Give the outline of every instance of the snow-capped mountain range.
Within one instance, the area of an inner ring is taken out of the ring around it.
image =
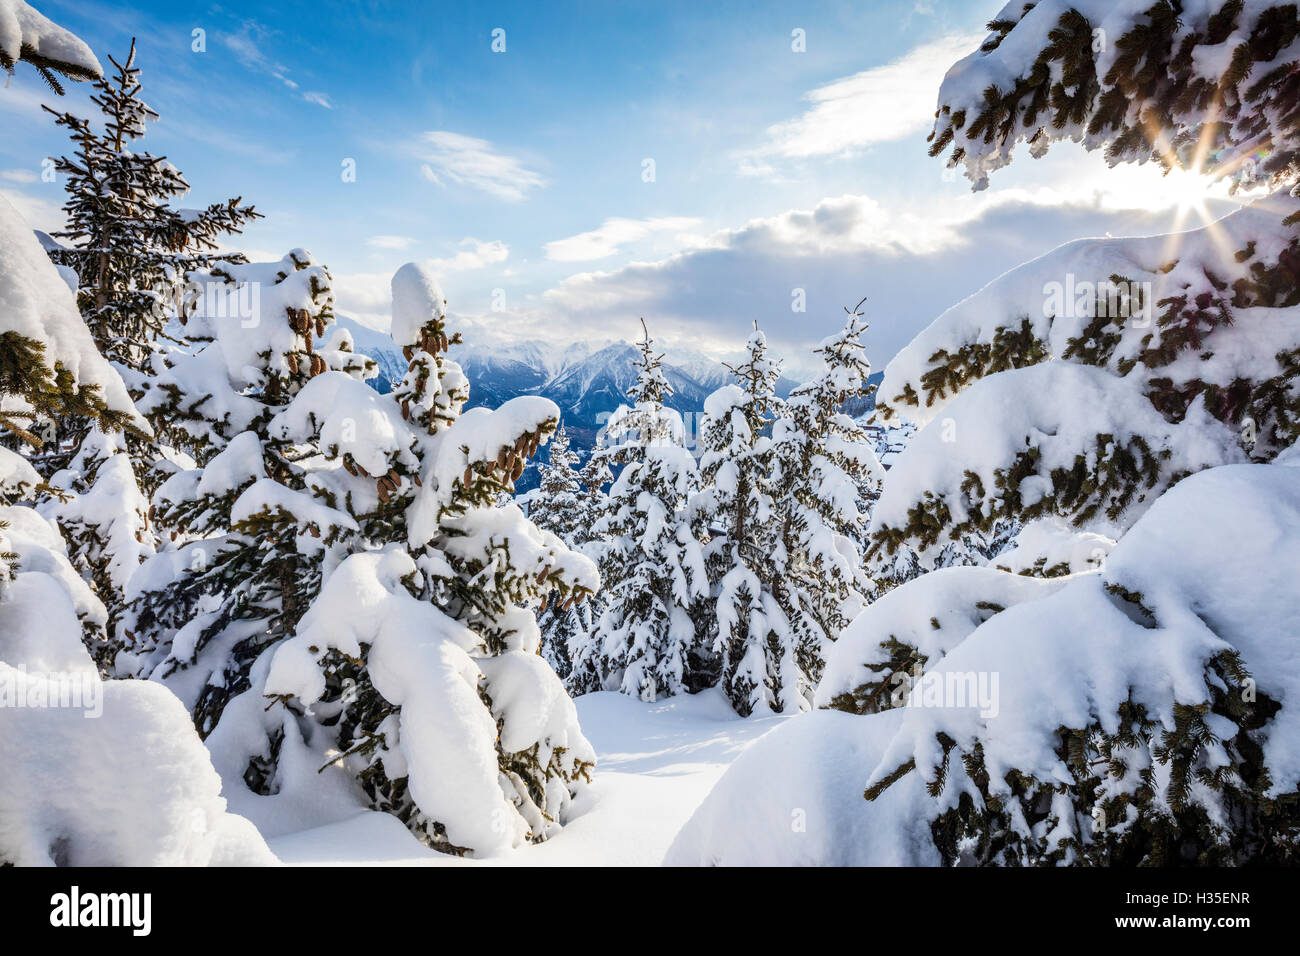
[[[496,406],[517,395],[541,395],[554,401],[560,408],[563,421],[577,448],[589,449],[604,418],[626,400],[627,391],[636,379],[637,347],[624,342],[594,343],[581,342],[560,346],[534,340],[498,346],[456,345],[449,354],[462,365],[471,383],[471,406]],[[731,378],[722,362],[700,354],[667,351],[662,369],[674,391],[665,403],[683,414],[700,412],[708,395]],[[406,371],[407,363],[388,335],[340,315],[338,325],[352,333],[357,351],[373,357],[380,365],[380,375],[371,384],[385,393]],[[785,397],[797,383],[782,376],[776,388]]]

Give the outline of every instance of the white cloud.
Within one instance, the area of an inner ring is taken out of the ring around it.
[[[335,295],[337,312],[357,320],[368,326],[379,329],[388,329],[391,318],[391,286],[392,272],[334,274],[332,287]]]
[[[24,183],[24,184],[37,182],[39,177],[33,170],[22,168],[0,170],[0,178],[11,182]]]
[[[874,143],[896,140],[926,130],[932,123],[940,83],[950,66],[976,48],[984,36],[948,36],[917,47],[890,63],[833,81],[804,95],[811,105],[801,116],[769,126],[767,142],[741,156],[742,171],[762,176],[772,168],[763,158],[803,159],[820,156],[846,156]]]
[[[791,210],[715,234],[709,247],[681,252],[653,262],[634,262],[609,271],[589,271],[570,276],[542,294],[533,322],[581,336],[634,335],[642,314],[665,347],[688,347],[724,354],[736,348],[756,318],[791,371],[805,371],[811,345],[843,323],[843,308],[866,296],[871,329],[866,340],[872,361],[879,367],[943,311],[1007,270],[1080,236],[1157,234],[1169,231],[1179,219],[1173,205],[1144,202],[1118,209],[1114,198],[1098,192],[1015,189],[958,198],[938,198],[929,207],[891,207],[863,195],[825,199],[810,210]],[[803,290],[807,313],[792,312],[796,290]],[[1229,207],[1215,199],[1211,214],[1222,215]]]
[[[688,217],[661,217],[648,219],[609,218],[597,229],[566,238],[546,243],[544,247],[545,257],[553,261],[568,262],[590,261],[614,255],[624,245],[644,239],[656,233],[667,232],[680,232],[699,224],[700,220]]]
[[[484,140],[449,131],[438,130],[423,133],[416,148],[423,175],[435,184],[444,185],[446,181],[480,190],[501,199],[515,202],[524,199],[527,191],[545,185],[545,181],[540,174],[525,167],[519,159],[499,152],[493,144]]]
[[[314,91],[309,91],[302,94],[304,100],[311,103],[322,106],[327,109],[333,109],[332,104],[326,94]]]
[[[504,261],[508,258],[509,250],[505,243],[497,240],[485,242],[472,238],[465,238],[460,244],[463,248],[451,257],[430,259],[427,263],[435,273],[459,272],[478,269]]]

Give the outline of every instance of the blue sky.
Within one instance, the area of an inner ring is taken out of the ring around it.
[[[669,347],[727,353],[756,319],[797,369],[808,346],[837,327],[844,306],[866,295],[873,328],[867,339],[878,366],[943,309],[1023,260],[1078,236],[1163,231],[1196,181],[1163,179],[1155,169],[1107,170],[1101,160],[1069,146],[1038,162],[1024,155],[978,196],[924,152],[938,85],[948,65],[975,46],[1000,2],[459,4],[326,2],[233,4],[35,0],[37,8],[85,38],[105,65],[136,37],[147,99],[162,115],[141,146],[175,161],[193,185],[190,206],[240,194],[268,216],[232,243],[256,258],[277,258],[295,245],[308,247],[335,274],[339,307],[376,326],[385,323],[388,277],[405,260],[433,260],[453,311],[481,338],[630,339],[642,314]],[[43,157],[67,151],[66,141],[36,106],[52,100],[32,71],[20,71],[0,94],[0,188],[40,228],[58,226],[59,186],[35,179]],[[65,109],[86,111],[84,84],[64,98]],[[805,290],[807,313],[790,310],[796,288]],[[493,52],[494,30],[504,30],[504,52]],[[341,175],[351,160],[355,182]]]

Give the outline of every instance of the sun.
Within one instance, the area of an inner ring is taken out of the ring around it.
[[[1167,187],[1180,216],[1185,217],[1191,213],[1198,213],[1204,218],[1207,214],[1206,201],[1211,197],[1211,188],[1215,180],[1211,177],[1196,171],[1174,169],[1168,175]]]

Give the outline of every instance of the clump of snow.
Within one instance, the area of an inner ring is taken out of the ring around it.
[[[438,282],[429,270],[418,263],[411,262],[400,267],[391,279],[392,299],[392,313],[391,336],[398,347],[415,346],[420,342],[422,329],[431,322],[446,317],[446,301]]]
[[[146,681],[99,681],[93,672],[63,673],[30,672],[0,661],[0,687],[27,701],[52,698],[68,682],[79,683],[102,713],[73,706],[0,706],[0,815],[0,860],[18,865],[124,866],[241,865],[274,863],[274,858],[250,824],[227,813],[217,774],[181,702],[162,686]]]
[[[102,75],[102,68],[87,44],[74,34],[53,22],[22,0],[0,0],[0,52],[8,63],[16,63],[26,47],[41,58],[74,66],[88,74],[96,76]]]
[[[57,367],[68,371],[74,385],[81,388],[96,387],[109,410],[127,415],[134,427],[147,434],[151,433],[150,427],[138,413],[119,375],[99,353],[77,307],[74,295],[55,268],[33,233],[6,198],[0,195],[0,334],[13,333],[44,343],[44,363],[51,371]],[[18,400],[12,396],[4,396],[7,410]],[[4,14],[11,10],[0,10],[0,24],[4,19]]]
[[[0,447],[0,502],[12,503],[27,497],[41,481],[40,476],[26,459],[7,448]]]
[[[824,676],[816,691],[815,706],[832,707],[841,695],[852,695],[865,684],[890,681],[890,649],[884,645],[890,640],[909,647],[928,664],[937,661],[960,644],[995,614],[1024,602],[1042,598],[1060,588],[1060,582],[1010,574],[985,568],[964,566],[936,570],[892,590],[863,610],[828,650]],[[891,687],[904,697],[913,675],[905,674],[894,680]]]
[[[990,562],[990,566],[1017,574],[1061,576],[1099,569],[1115,544],[1114,539],[1089,532],[1079,532],[1054,519],[1043,519],[1028,523],[1020,530],[1011,546]]]

